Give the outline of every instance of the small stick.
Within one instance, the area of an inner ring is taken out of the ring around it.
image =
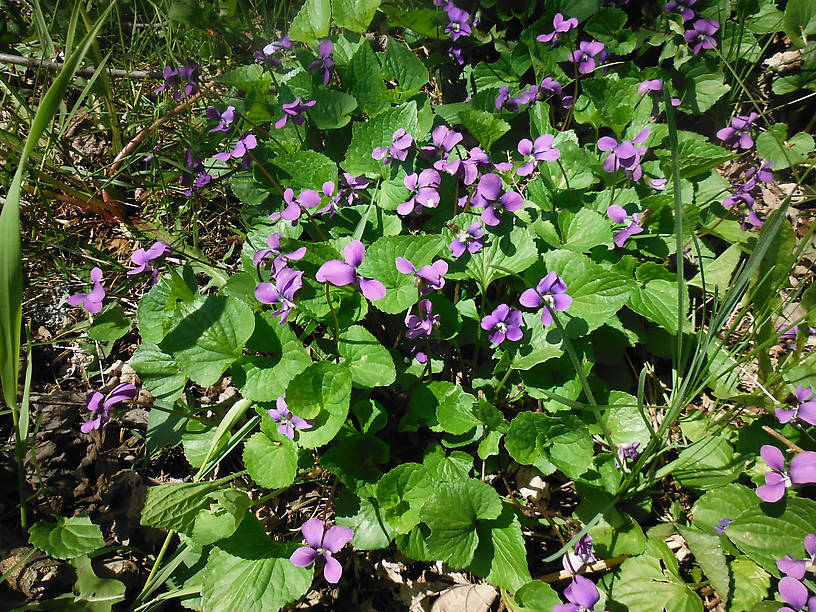
[[[32,68],[40,68],[57,72],[63,70],[64,63],[41,59],[10,54],[0,53],[0,63],[16,65]],[[163,79],[163,72],[155,71],[136,70],[132,71],[110,68],[104,69],[108,76],[119,78],[144,79]],[[78,69],[75,74],[79,76],[90,77],[94,75],[96,68],[92,66]]]
[[[763,425],[762,428],[765,432],[772,436],[792,450],[798,453],[804,452],[804,449],[803,449],[782,435],[766,425]]]
[[[630,556],[628,555],[621,555],[605,560],[600,560],[590,565],[583,571],[578,573],[590,573],[602,571],[609,569],[622,563]],[[550,583],[571,579],[573,574],[565,570],[544,575],[535,579],[546,583]]]

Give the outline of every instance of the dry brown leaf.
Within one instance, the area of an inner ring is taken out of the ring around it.
[[[487,612],[497,595],[495,588],[488,584],[470,584],[451,587],[436,600],[431,608],[431,612]]]

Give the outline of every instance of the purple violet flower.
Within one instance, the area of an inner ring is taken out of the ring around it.
[[[794,560],[790,554],[786,554],[782,560],[777,561],[777,566],[780,571],[786,575],[797,580],[802,580],[807,571],[816,571],[816,534],[807,534],[804,539],[804,545],[808,558],[804,560]]]
[[[295,306],[294,299],[295,293],[303,287],[302,272],[284,267],[277,271],[273,282],[263,282],[258,284],[255,290],[255,296],[261,303],[281,306],[270,315],[273,317],[281,315],[280,325],[285,324],[289,315]]]
[[[287,33],[280,41],[274,41],[263,47],[262,51],[255,51],[254,56],[258,63],[262,63],[266,62],[278,68],[282,63],[282,59],[274,56],[279,52],[282,54],[293,49],[293,43]]]
[[[385,286],[380,282],[376,280],[359,276],[356,269],[364,262],[365,250],[363,245],[359,240],[354,240],[347,245],[344,250],[345,262],[337,259],[326,261],[319,269],[316,275],[317,282],[327,282],[335,286],[345,286],[351,284],[358,286],[365,297],[370,300],[377,300],[383,298],[386,294]]]
[[[153,147],[151,152],[144,156],[144,163],[149,164],[153,161],[155,153],[162,153],[162,146],[158,144]]]
[[[205,112],[206,117],[212,121],[218,122],[217,126],[209,130],[209,133],[213,133],[219,131],[224,133],[228,132],[228,128],[234,121],[235,106],[229,105],[223,112],[219,112],[215,107],[208,107]]]
[[[452,40],[455,41],[462,36],[469,36],[471,33],[471,28],[468,22],[470,18],[470,13],[456,7],[452,4],[446,9],[450,22],[443,32],[450,35]]]
[[[564,595],[570,603],[566,604],[558,604],[553,606],[553,612],[594,612],[594,605],[599,601],[600,597],[599,591],[592,581],[580,575],[574,575],[571,584],[564,591]]]
[[[431,160],[441,157],[447,157],[450,152],[463,138],[462,134],[453,130],[446,126],[440,125],[432,131],[432,145],[426,145],[419,150],[425,157]]]
[[[163,91],[176,88],[184,84],[183,89],[179,91],[174,91],[173,98],[177,102],[183,97],[187,97],[195,93],[198,87],[198,64],[189,57],[184,65],[179,66],[175,69],[169,66],[165,66],[163,70],[164,83],[153,91],[158,94]]]
[[[166,242],[158,241],[146,250],[141,248],[133,252],[131,256],[131,260],[137,267],[128,271],[127,275],[133,275],[148,271],[152,271],[153,280],[153,284],[158,284],[158,272],[154,267],[157,260],[171,253],[173,249]]]
[[[725,530],[733,521],[733,519],[727,518],[723,518],[715,525],[713,525],[713,530],[720,535],[723,535]]]
[[[797,402],[797,407],[792,409],[785,409],[779,408],[775,410],[775,415],[779,419],[780,423],[785,424],[793,420],[798,419],[812,425],[816,425],[816,402],[812,386],[804,387],[798,384],[795,391],[795,395]]]
[[[559,35],[568,32],[572,29],[578,27],[578,22],[577,18],[564,19],[564,16],[560,13],[556,13],[553,19],[554,32],[537,36],[536,40],[543,43],[550,42],[552,47],[556,45],[559,39]]]
[[[755,201],[753,195],[751,193],[756,186],[756,180],[751,177],[748,181],[737,185],[737,192],[725,198],[723,202],[724,208],[730,208],[741,203],[746,204],[749,208],[752,207]]]
[[[519,153],[528,159],[517,171],[518,176],[527,176],[531,174],[540,161],[556,161],[560,156],[560,150],[552,146],[554,137],[552,134],[545,134],[540,136],[533,142],[528,139],[523,139],[518,143],[517,148]]]
[[[495,100],[495,105],[498,110],[506,109],[510,112],[518,112],[522,106],[528,104],[534,100],[536,96],[537,88],[532,95],[529,92],[523,93],[518,97],[509,97],[509,86],[500,86],[498,95]]]
[[[576,575],[580,573],[590,565],[598,560],[594,553],[592,537],[587,533],[576,541],[574,547],[573,551],[568,551],[562,558],[563,569],[572,575]]]
[[[401,161],[405,161],[409,149],[413,142],[413,136],[401,128],[392,133],[392,144],[387,147],[376,147],[372,153],[372,158],[383,161],[387,166],[395,159]]]
[[[102,270],[98,267],[94,267],[90,273],[90,277],[93,284],[92,290],[88,293],[77,293],[67,298],[67,304],[72,307],[81,306],[88,312],[92,314],[96,314],[100,312],[103,306],[102,302],[106,293],[101,283],[103,277]]]
[[[464,65],[465,61],[462,55],[462,50],[454,46],[450,46],[448,50],[448,55],[450,59],[460,66]]]
[[[458,258],[467,250],[473,254],[478,252],[483,248],[483,244],[480,239],[484,236],[485,232],[478,221],[474,221],[467,229],[460,229],[456,228],[456,234],[449,246],[453,258]]]
[[[407,215],[413,212],[417,206],[428,208],[434,208],[439,204],[440,198],[437,190],[439,187],[441,178],[437,170],[431,168],[422,170],[419,174],[412,173],[405,176],[404,181],[405,187],[411,191],[411,197],[406,201],[397,206],[397,211],[399,215]]]
[[[649,94],[652,100],[652,110],[651,115],[652,119],[656,119],[660,112],[659,105],[660,100],[662,100],[663,82],[659,79],[654,79],[641,82],[638,87],[638,92],[644,95]],[[681,100],[678,98],[671,98],[671,102],[672,106],[677,107],[681,104]]]
[[[163,91],[183,86],[180,91],[174,91],[173,98],[177,102],[183,97],[187,97],[195,93],[198,87],[198,65],[193,59],[188,58],[185,64],[174,69],[167,65],[163,71],[164,84],[154,90],[154,93],[159,93]]]
[[[300,527],[307,545],[299,548],[291,555],[290,560],[297,567],[307,567],[313,563],[317,557],[322,555],[325,559],[324,576],[328,583],[337,584],[342,574],[342,566],[332,555],[337,553],[353,538],[354,532],[349,528],[336,525],[326,530],[324,522],[316,517],[307,521]]]
[[[541,312],[541,320],[544,327],[553,324],[553,315],[551,311],[558,312],[566,311],[572,305],[572,298],[566,293],[567,285],[554,271],[550,271],[547,275],[540,280],[536,287],[525,290],[519,298],[519,302],[524,306],[531,308],[537,308],[546,303],[550,308],[544,307]]]
[[[503,192],[503,187],[501,179],[498,175],[491,173],[483,175],[479,182],[472,200],[475,207],[484,209],[481,215],[482,222],[490,226],[497,226],[502,222],[499,214],[502,210],[515,211],[522,207],[524,200],[522,196],[515,192]]]
[[[293,415],[289,410],[285,400],[285,394],[277,398],[276,403],[276,407],[268,411],[269,415],[275,422],[279,424],[277,428],[278,433],[287,436],[290,440],[294,440],[295,429],[300,430],[306,430],[313,427],[313,422]]]
[[[696,3],[696,0],[671,0],[666,3],[665,8],[665,13],[679,13],[682,17],[684,21],[687,21],[694,18],[695,12],[690,7]]]
[[[330,70],[336,63],[330,58],[333,51],[333,43],[328,39],[323,39],[318,46],[318,53],[321,58],[312,62],[308,68],[308,72],[312,73],[322,68],[324,69],[324,79],[323,77],[324,86],[328,85],[330,78]]]
[[[780,579],[778,587],[779,593],[788,605],[779,608],[777,612],[803,612],[806,610],[816,610],[816,596],[809,596],[809,592],[806,586],[800,580],[787,576]]]
[[[610,152],[603,161],[604,170],[611,173],[623,168],[627,177],[638,182],[642,176],[642,170],[640,163],[648,148],[644,146],[636,146],[646,141],[650,133],[649,128],[645,128],[631,141],[625,140],[618,143],[614,138],[606,136],[599,139],[597,144],[599,151]]]
[[[311,101],[301,103],[301,98],[297,97],[293,102],[282,104],[282,110],[285,115],[274,124],[276,129],[281,129],[286,126],[287,121],[291,118],[295,125],[300,125],[304,123],[305,119],[303,114],[306,110],[308,108],[316,104],[316,100],[309,100]]]
[[[571,107],[574,101],[573,96],[563,94],[563,90],[560,82],[550,77],[545,77],[537,88],[536,100],[546,100],[549,96],[554,95],[560,98],[563,109],[567,109]]]
[[[643,227],[641,226],[643,215],[640,211],[628,215],[625,209],[618,205],[611,205],[607,210],[607,215],[615,224],[622,224],[628,226],[615,233],[613,239],[616,246],[623,247],[628,238],[643,231]]]
[[[512,169],[512,163],[508,162],[503,162],[495,163],[491,161],[487,153],[479,147],[474,147],[469,152],[469,162],[476,165],[477,170],[480,172],[494,172],[492,171],[505,172]]]
[[[688,43],[692,44],[692,51],[695,55],[704,49],[713,49],[718,45],[713,37],[720,27],[720,24],[716,21],[708,19],[697,19],[690,30],[685,31],[684,36]]]
[[[401,257],[396,257],[395,262],[397,270],[404,274],[413,274],[422,295],[426,295],[433,291],[443,289],[445,282],[444,275],[448,270],[448,264],[443,260],[438,260],[429,265],[424,266],[418,270],[408,259]]]
[[[604,51],[605,45],[598,41],[583,41],[579,43],[579,48],[571,53],[569,57],[570,61],[578,65],[577,71],[581,74],[586,74],[593,71],[596,67],[595,56]]]
[[[786,489],[795,484],[807,484],[816,482],[816,452],[806,451],[797,454],[791,461],[789,470],[785,471],[785,459],[781,451],[776,447],[769,445],[762,445],[760,455],[770,469],[765,475],[765,485],[759,487],[756,491],[758,497],[767,502],[777,502],[785,496]]]
[[[487,315],[482,319],[480,324],[483,330],[490,331],[489,339],[493,346],[498,346],[506,339],[513,341],[517,341],[521,339],[523,335],[521,328],[522,320],[522,313],[518,310],[512,309],[506,304],[500,304],[491,314]]]
[[[758,169],[751,169],[745,174],[748,175],[749,173],[754,174],[750,171],[755,171],[758,179],[762,182],[767,183],[765,184],[774,182],[775,178],[773,173],[772,168],[774,162],[773,161],[762,164]]]
[[[628,461],[633,461],[637,459],[641,453],[638,449],[640,442],[636,441],[631,443],[621,443],[616,445],[616,452],[614,462],[615,466],[623,472],[629,474],[631,471],[628,465]]]
[[[90,393],[87,397],[86,403],[87,409],[95,414],[96,418],[81,425],[81,429],[82,433],[88,433],[92,430],[104,430],[107,426],[110,420],[111,414],[117,404],[126,404],[132,401],[136,395],[137,388],[131,384],[123,383],[118,385],[105,396],[101,393],[97,391]]]
[[[266,55],[271,55],[279,51],[291,51],[293,48],[293,44],[288,34],[287,34],[279,41],[275,41],[270,43],[263,48],[263,53]]]
[[[168,65],[163,68],[163,78],[164,82],[158,87],[154,89],[154,93],[159,94],[157,93],[174,88],[178,83],[178,70]]]
[[[757,112],[752,112],[748,115],[738,115],[732,118],[730,126],[720,129],[717,133],[717,137],[734,148],[740,148],[746,150],[754,147],[754,141],[750,134],[751,127],[758,117]]]
[[[221,152],[214,155],[215,159],[222,162],[228,161],[230,158],[239,159],[243,159],[247,152],[257,147],[257,139],[250,131],[242,135],[238,140],[233,150],[229,152]]]
[[[189,187],[185,193],[186,197],[192,197],[193,194],[208,184],[211,180],[211,175],[205,171],[203,165],[198,157],[191,149],[187,149],[185,153],[185,162],[186,170],[182,172],[180,179],[182,186]],[[193,177],[196,172],[197,174],[195,180]]]
[[[351,205],[358,201],[358,193],[365,191],[369,185],[369,180],[364,174],[354,178],[351,174],[344,172],[343,175],[343,179],[345,186],[340,189],[337,196],[337,201],[345,198],[348,205]]]
[[[281,269],[286,266],[289,261],[294,261],[302,259],[306,252],[306,247],[301,247],[290,253],[284,254],[281,250],[280,240],[281,234],[277,232],[270,234],[267,240],[268,248],[259,249],[253,256],[253,263],[256,267],[266,259],[271,257],[273,258],[272,269],[274,275]]]
[[[184,98],[197,92],[198,71],[199,67],[197,63],[192,58],[188,58],[185,64],[178,67],[178,73],[180,80],[186,82],[186,84],[181,94]]]
[[[431,336],[435,327],[439,325],[441,321],[441,316],[437,314],[432,315],[432,303],[427,298],[420,301],[420,310],[424,317],[408,313],[405,319],[406,330],[405,337],[409,339],[415,339],[421,336]]]
[[[320,195],[317,191],[310,189],[303,190],[297,198],[294,198],[294,192],[291,188],[287,188],[284,192],[284,200],[288,206],[281,212],[272,213],[268,218],[273,221],[283,218],[288,221],[295,222],[299,219],[304,209],[312,209],[316,207],[321,203],[321,199]]]

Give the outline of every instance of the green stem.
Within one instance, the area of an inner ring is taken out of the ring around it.
[[[330,296],[329,283],[325,283],[324,286],[327,300],[332,316],[334,325],[335,335],[336,357],[339,360],[339,325],[335,310],[332,302]]]
[[[498,400],[499,392],[503,387],[507,381],[510,375],[514,371],[514,367],[509,367],[505,374],[497,386],[495,390],[495,396]]]
[[[170,530],[167,535],[165,540],[159,553],[154,561],[153,565],[146,581],[140,594],[136,599],[133,606],[140,603],[143,596],[151,585],[157,571],[169,547],[171,541],[176,532],[175,530]]]

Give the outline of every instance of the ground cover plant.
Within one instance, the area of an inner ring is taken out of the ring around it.
[[[3,76],[4,205],[0,222],[0,360],[7,433],[3,588],[20,609],[146,610],[409,609],[592,611],[805,610],[816,605],[816,437],[816,389],[813,191],[816,9],[805,0],[706,0],[654,3],[545,0],[523,3],[361,0],[309,0],[292,7],[185,1],[170,4],[123,2],[98,7],[34,2],[0,30],[8,63],[56,71],[43,84],[20,72]],[[63,404],[47,395],[47,361],[65,364],[55,383],[80,393]],[[99,151],[64,135],[82,120],[104,142]],[[60,313],[53,333],[36,307]],[[106,70],[126,47],[128,64],[119,72]],[[43,63],[53,58],[56,40],[65,53],[58,66]],[[73,356],[50,354],[61,343],[70,345]]]

